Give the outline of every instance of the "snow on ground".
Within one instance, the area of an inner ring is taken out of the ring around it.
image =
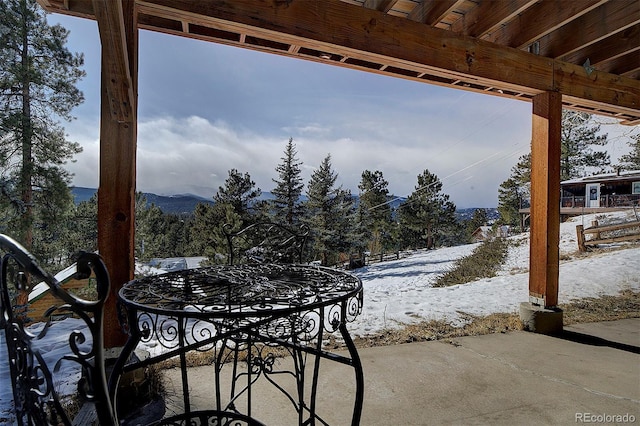
[[[527,233],[510,237],[516,244],[512,246],[504,266],[496,277],[445,288],[431,288],[432,284],[437,276],[451,268],[456,260],[471,253],[477,244],[427,251],[418,251],[403,259],[370,265],[355,272],[363,281],[364,301],[362,314],[348,326],[354,336],[372,334],[387,328],[424,319],[442,319],[458,325],[462,322],[461,312],[476,315],[483,315],[501,312],[518,312],[520,303],[528,301],[529,238]],[[560,253],[559,302],[564,303],[574,299],[607,295],[614,295],[625,289],[640,291],[640,248],[637,244],[628,249],[584,256],[577,256],[576,225],[581,224],[588,226],[596,217],[601,224],[632,220],[634,212],[620,212],[603,215],[590,215],[576,218],[561,224]],[[12,393],[7,362],[0,362],[0,420],[11,418],[12,402]],[[55,325],[60,336],[67,335],[75,327],[73,319]],[[63,394],[70,392],[69,383],[77,380],[69,371],[61,389]],[[0,359],[7,359],[4,333],[0,332]],[[55,353],[53,345],[47,356]],[[53,328],[47,336],[56,334]]]
[[[363,312],[349,327],[354,335],[363,335],[375,333],[385,328],[391,328],[425,319],[445,319],[456,325],[461,323],[461,312],[476,315],[484,315],[500,312],[517,312],[521,302],[528,302],[529,233],[510,237],[516,244],[511,247],[504,266],[496,277],[444,288],[432,288],[432,284],[438,276],[453,267],[455,260],[471,253],[478,244],[466,245],[429,251],[419,251],[409,257],[395,261],[373,264],[354,273],[363,280],[364,294]],[[633,220],[633,210],[603,215],[589,215],[577,217],[561,224],[559,248],[561,260],[559,282],[559,302],[563,303],[578,298],[617,294],[624,289],[631,288],[640,291],[640,276],[637,272],[640,264],[640,247],[607,253],[578,256],[576,225],[589,226],[594,219],[599,219],[600,224]]]

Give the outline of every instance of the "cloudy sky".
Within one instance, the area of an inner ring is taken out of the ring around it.
[[[331,66],[141,30],[139,52],[139,117],[137,171],[137,190],[165,195],[190,193],[212,198],[232,168],[248,173],[262,191],[270,191],[288,139],[293,137],[303,169],[305,183],[324,157],[330,154],[339,185],[357,195],[362,172],[380,170],[389,184],[389,191],[396,196],[407,196],[416,188],[418,175],[426,169],[438,176],[444,184],[443,190],[459,208],[497,206],[498,186],[509,176],[511,167],[530,149],[531,125],[531,105],[526,102],[509,100]],[[98,187],[100,46],[97,25],[94,21],[49,14],[49,23],[60,23],[71,31],[67,46],[71,51],[84,53],[86,76],[79,85],[85,96],[85,102],[73,112],[78,119],[64,125],[70,139],[80,143],[84,150],[68,168],[75,174],[73,183],[77,186]],[[609,150],[613,159],[629,150],[623,135],[630,128],[607,124],[602,129],[612,137]]]

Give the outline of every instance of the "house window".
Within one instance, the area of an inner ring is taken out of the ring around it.
[[[632,183],[632,194],[640,194],[640,181],[638,181]]]

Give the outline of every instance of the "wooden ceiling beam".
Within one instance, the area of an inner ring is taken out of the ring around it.
[[[246,0],[197,2],[190,0],[136,0],[139,12],[139,28],[289,56],[433,84],[524,100],[544,91],[564,90],[586,109],[599,110],[608,115],[620,114],[631,119],[639,116],[640,85],[637,74],[632,71],[619,76],[598,71],[588,76],[582,66],[569,67],[570,64],[477,39],[363,7],[363,1],[344,2],[339,0],[307,1],[254,1]],[[69,10],[51,10],[76,16],[92,17],[93,5],[91,0],[68,0]],[[572,80],[565,73],[569,70],[589,78]],[[599,0],[577,0],[584,6],[585,2],[592,6]],[[375,2],[376,7],[391,8],[390,3]],[[586,87],[571,87],[572,84],[584,84]],[[542,0],[543,5],[558,0]],[[562,5],[569,6],[574,3],[561,1]],[[615,23],[608,28],[620,23],[616,14]],[[627,5],[626,14],[633,14]],[[512,2],[511,7],[524,3]],[[52,0],[39,0],[41,4]],[[460,8],[469,4],[459,3]]]
[[[637,111],[639,107],[640,87],[639,82],[616,76],[599,75],[600,80],[588,77],[582,67],[556,63],[546,58],[515,49],[499,46],[408,20],[392,16],[373,10],[348,4],[338,0],[327,0],[320,2],[258,2],[246,0],[199,2],[168,0],[138,1],[141,11],[151,12],[155,9],[162,9],[167,14],[174,14],[177,18],[189,15],[207,25],[223,30],[256,35],[279,43],[300,45],[326,52],[368,60],[395,67],[413,67],[425,71],[434,70],[446,74],[458,74],[468,81],[479,80],[486,86],[517,88],[526,93],[558,90],[596,102],[609,103],[619,108]],[[569,78],[565,73],[569,69],[585,78]],[[576,83],[584,87],[572,87]]]
[[[429,25],[433,25],[439,22],[443,19],[457,7],[457,5],[465,0],[441,0],[429,1],[423,0],[411,11],[407,17],[411,20]]]
[[[622,73],[621,75],[622,75],[628,78],[635,79],[640,79],[640,66]]]
[[[640,1],[611,1],[585,15],[568,23],[552,33],[548,34],[540,39],[540,55],[555,58],[561,58],[624,30],[640,23]]]
[[[98,26],[104,58],[108,58],[107,62],[103,63],[102,72],[107,74],[104,78],[107,85],[106,89],[109,97],[111,116],[116,122],[131,122],[135,116],[134,109],[135,108],[132,78],[130,70],[129,55],[122,4],[120,1],[102,0],[93,0],[93,7]]]
[[[533,5],[507,24],[483,38],[490,42],[521,49],[525,48],[542,37],[566,24],[577,17],[602,5],[609,0],[577,0],[573,1],[555,0],[548,0]]]
[[[596,43],[591,44],[585,48],[559,58],[564,61],[579,64],[583,64],[588,58],[592,66],[605,71],[610,72],[610,70],[598,66],[601,64],[632,53],[639,49],[638,40],[640,40],[640,24],[636,24],[623,31],[619,32]]]
[[[513,49],[508,49],[457,35],[451,32],[389,15],[373,10],[351,5],[338,0],[327,0],[320,2],[295,2],[285,5],[269,2],[254,2],[250,0],[199,2],[177,2],[173,0],[138,1],[141,13],[173,15],[175,20],[188,16],[216,29],[250,34],[279,43],[303,45],[315,49],[398,67],[409,67],[438,70],[444,73],[471,76],[471,80],[476,79],[542,91],[553,90],[552,64],[549,60]]]
[[[477,7],[471,10],[452,25],[451,30],[457,33],[474,37],[481,37],[487,34],[494,32],[505,23],[535,4],[539,0],[506,0],[497,2],[489,1],[480,3]]]
[[[385,13],[389,12],[397,2],[399,0],[365,0],[363,3],[363,7],[370,9],[379,11]]]
[[[626,75],[640,68],[640,48],[638,48],[628,52],[624,55],[615,57],[610,60],[595,65],[596,69],[606,72],[618,74],[622,75]]]

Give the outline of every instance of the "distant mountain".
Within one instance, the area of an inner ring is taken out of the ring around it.
[[[162,196],[150,193],[143,193],[147,201],[147,205],[153,204],[160,208],[164,213],[183,214],[192,214],[197,204],[201,203],[214,204],[213,198],[209,199],[195,195],[189,194],[166,196]]]
[[[71,189],[75,204],[78,204],[82,202],[87,201],[94,195],[95,195],[98,189],[92,188],[76,187],[72,187]]]
[[[459,221],[464,220],[469,220],[473,218],[474,212],[479,208],[466,208],[462,209],[456,209],[456,217]],[[500,216],[497,208],[482,208],[487,211],[487,216],[489,221],[493,221],[497,220]]]
[[[197,204],[202,203],[214,204],[213,199],[190,194],[185,194],[166,196],[159,195],[151,193],[143,193],[147,201],[148,205],[153,204],[160,208],[164,213],[181,214],[192,214]],[[98,190],[94,188],[76,187],[72,187],[71,189],[76,204],[84,201],[88,201]],[[456,209],[456,217],[460,220],[471,219],[476,208]],[[401,203],[407,199],[403,197],[392,197],[389,203],[392,209],[397,209]],[[487,208],[488,216],[490,220],[496,220],[499,216],[496,208]],[[263,192],[260,200],[267,200],[275,198],[270,192]],[[358,197],[354,196],[357,202]],[[302,197],[306,200],[306,196]]]
[[[181,214],[192,214],[197,204],[202,203],[214,204],[213,199],[209,199],[191,194],[183,194],[179,195],[163,196],[151,193],[143,193],[147,201],[147,205],[153,204],[160,208],[164,213]],[[88,201],[98,190],[94,188],[72,187],[71,190],[74,197],[74,202],[77,204],[84,201]]]

